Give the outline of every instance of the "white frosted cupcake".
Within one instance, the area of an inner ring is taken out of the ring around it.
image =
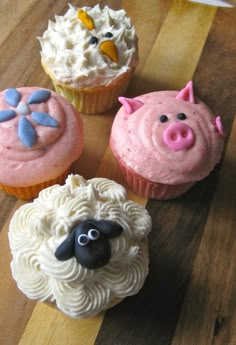
[[[149,261],[148,257],[147,236],[151,229],[151,219],[146,209],[132,201],[127,200],[125,188],[113,181],[103,178],[94,178],[87,181],[78,175],[69,175],[64,186],[55,185],[40,192],[39,197],[32,202],[21,206],[15,213],[11,221],[9,231],[9,241],[13,258],[11,264],[12,274],[20,290],[29,298],[52,304],[67,315],[76,318],[83,318],[93,316],[115,304],[127,296],[136,294],[142,287],[148,272]]]
[[[39,40],[41,44],[41,49],[42,65],[45,71],[50,77],[57,92],[64,96],[73,103],[77,110],[86,113],[101,113],[113,107],[119,97],[126,91],[130,79],[136,67],[138,62],[137,39],[135,30],[127,14],[124,10],[115,11],[106,6],[101,9],[99,5],[92,7],[75,8],[69,4],[69,9],[64,16],[55,16],[55,22],[50,21],[47,29]]]

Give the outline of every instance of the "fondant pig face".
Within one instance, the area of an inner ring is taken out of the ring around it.
[[[213,156],[216,151],[218,156],[220,149],[216,147],[222,145],[224,133],[223,127],[219,116],[215,118],[207,106],[202,102],[194,97],[192,82],[189,82],[184,89],[179,92],[175,91],[167,91],[155,92],[144,95],[134,99],[129,99],[122,97],[118,98],[122,104],[123,124],[127,137],[124,135],[128,148],[125,154],[129,155],[128,162],[134,162],[134,167],[138,165],[136,156],[142,155],[143,159],[142,171],[147,170],[144,177],[153,179],[151,168],[143,168],[144,165],[151,166],[155,165],[155,169],[159,170],[158,163],[161,162],[162,167],[168,167],[170,174],[172,169],[173,174],[184,169],[194,173],[195,169],[200,170],[207,165],[206,161],[209,160],[209,164],[215,165],[218,158]],[[167,173],[165,168],[164,168],[163,174]],[[141,174],[141,170],[136,172]],[[209,166],[210,171],[213,168]]]

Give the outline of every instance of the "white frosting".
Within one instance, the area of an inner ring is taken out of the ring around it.
[[[129,18],[124,10],[115,11],[106,6],[102,10],[98,4],[94,8],[86,7],[81,8],[86,11],[93,20],[95,25],[94,30],[88,30],[84,24],[77,17],[78,8],[69,5],[69,9],[64,16],[55,16],[56,22],[50,21],[47,29],[39,39],[42,48],[41,55],[44,62],[48,67],[53,78],[58,81],[68,84],[73,87],[81,88],[92,87],[107,85],[115,79],[136,66],[138,61],[137,43],[137,39],[134,28]],[[113,41],[117,48],[119,57],[118,63],[114,62],[100,51],[99,45],[108,38],[104,36],[107,32],[111,32],[113,37],[109,39]],[[98,43],[94,45],[89,43],[89,39],[93,36],[97,37]]]
[[[78,175],[69,175],[64,186],[55,185],[40,192],[39,197],[32,202],[21,206],[15,213],[11,221],[9,231],[9,240],[13,259],[11,263],[12,274],[19,288],[28,298],[56,303],[57,307],[69,316],[78,318],[93,316],[105,309],[117,298],[123,298],[137,293],[143,285],[148,272],[149,258],[148,260],[147,236],[151,228],[151,219],[146,209],[132,201],[126,199],[126,192],[124,188],[113,181],[103,178],[95,178],[87,181]],[[94,270],[88,269],[80,265],[74,257],[65,261],[58,261],[54,254],[57,248],[69,234],[74,226],[87,219],[101,219],[115,221],[123,227],[123,232],[118,236],[110,240],[111,250],[111,259],[105,266]]]

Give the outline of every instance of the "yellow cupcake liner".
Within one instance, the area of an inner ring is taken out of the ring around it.
[[[2,184],[0,184],[0,189],[4,191],[8,194],[16,197],[23,200],[29,200],[33,199],[37,197],[40,191],[46,188],[55,184],[63,184],[69,172],[69,169],[66,169],[61,175],[53,179],[46,181],[40,183],[32,186],[21,187],[9,186]]]
[[[135,70],[133,69],[125,73],[120,77],[116,79],[110,84],[107,86],[103,86],[92,88],[81,89],[73,88],[66,84],[61,83],[53,78],[51,73],[49,69],[46,65],[42,59],[42,66],[51,79],[55,89],[57,93],[65,97],[68,101],[72,103],[77,110],[78,111],[87,114],[97,114],[105,112],[110,109],[114,107],[118,102],[118,97],[123,95],[127,89],[131,78]]]

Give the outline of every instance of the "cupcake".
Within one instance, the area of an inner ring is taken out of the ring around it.
[[[64,183],[69,171],[71,164],[80,156],[83,145],[83,128],[81,119],[79,114],[65,98],[49,90],[35,87],[22,87],[17,89],[13,88],[0,92],[0,153],[1,157],[0,168],[0,188],[9,194],[25,200],[35,198],[41,189],[56,183]]]
[[[164,199],[170,199],[181,195],[197,182],[207,176],[219,161],[222,153],[224,140],[224,131],[220,116],[214,117],[210,109],[200,100],[194,96],[193,85],[191,80],[182,91],[159,91],[146,94],[130,99],[123,97],[119,99],[123,106],[119,110],[113,123],[110,139],[110,147],[119,165],[124,178],[130,188],[138,194],[147,198]]]
[[[149,259],[148,255],[147,236],[151,229],[151,219],[146,209],[131,200],[127,200],[126,190],[120,185],[111,180],[103,178],[94,178],[87,181],[79,175],[69,175],[64,186],[55,185],[47,188],[40,192],[38,198],[33,201],[20,207],[13,216],[9,228],[9,240],[12,256],[11,268],[13,277],[17,283],[18,287],[28,298],[44,302],[60,310],[70,317],[79,318],[91,317],[119,302],[126,297],[137,294],[142,287],[148,272]]]
[[[92,7],[75,8],[69,4],[69,9],[64,16],[55,16],[55,22],[50,21],[47,29],[39,39],[41,46],[41,56],[42,66],[51,79],[57,92],[63,95],[75,106],[78,111],[85,113],[101,113],[113,107],[117,102],[118,96],[123,95],[127,88],[130,79],[135,69],[138,62],[137,39],[134,28],[129,18],[124,10],[115,11],[106,6],[102,10],[99,5]]]

